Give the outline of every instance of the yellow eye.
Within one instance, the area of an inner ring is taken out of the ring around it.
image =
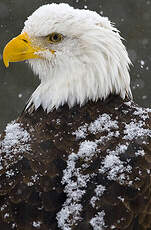
[[[52,43],[57,43],[62,41],[63,39],[63,35],[58,33],[54,33],[56,32],[52,33],[48,36],[48,39],[51,44]]]

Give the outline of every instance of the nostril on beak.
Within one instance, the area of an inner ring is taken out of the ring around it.
[[[29,42],[25,39],[22,39],[22,42],[23,40],[26,44],[27,43]]]

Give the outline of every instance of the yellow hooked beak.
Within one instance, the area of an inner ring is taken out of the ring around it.
[[[10,66],[9,65],[9,62],[16,62],[23,61],[29,59],[41,58],[35,53],[43,50],[39,47],[34,47],[31,42],[27,33],[25,32],[24,32],[11,40],[5,47],[3,53],[3,60],[6,67]]]

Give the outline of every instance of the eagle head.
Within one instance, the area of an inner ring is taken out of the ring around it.
[[[8,68],[9,62],[26,61],[31,67],[34,73],[39,76],[40,84],[32,95],[27,107],[33,102],[36,110],[40,105],[48,112],[66,103],[71,107],[77,104],[82,105],[89,100],[96,101],[99,99],[104,100],[111,94],[115,94],[120,95],[123,99],[127,96],[131,96],[129,70],[130,61],[126,50],[118,31],[110,22],[107,18],[101,16],[95,12],[88,10],[75,9],[67,4],[50,4],[39,7],[25,22],[24,27],[20,35],[14,38],[5,46],[3,54],[4,65]]]

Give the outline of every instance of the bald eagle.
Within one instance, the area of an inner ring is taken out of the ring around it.
[[[107,18],[103,17],[92,11],[75,9],[66,4],[48,4],[40,7],[28,18],[20,35],[11,40],[4,48],[3,57],[4,63],[7,68],[10,62],[26,61],[31,67],[34,73],[39,76],[40,84],[31,96],[22,114],[14,121],[8,124],[0,140],[0,229],[7,230],[33,230],[37,229],[44,230],[109,230],[113,229],[120,230],[151,230],[151,120],[150,116],[151,110],[139,107],[133,101],[130,87],[129,66],[131,62],[118,31]]]

